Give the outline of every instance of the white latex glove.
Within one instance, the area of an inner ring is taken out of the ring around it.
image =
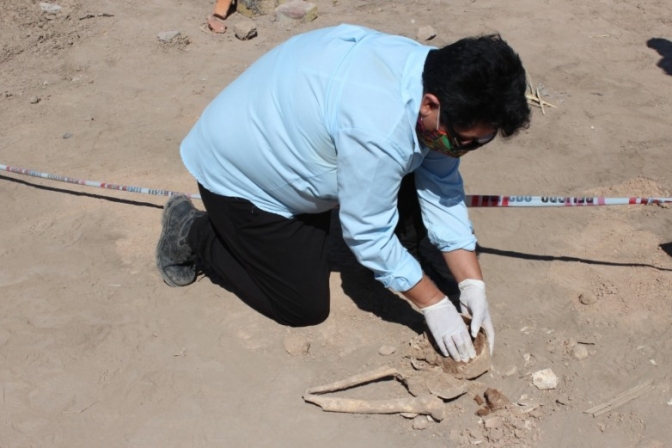
[[[484,281],[472,279],[467,279],[458,284],[460,291],[460,302],[464,309],[471,317],[471,336],[475,339],[480,328],[483,327],[489,343],[490,353],[492,354],[494,347],[495,335],[491,317],[490,317],[486,295]]]
[[[455,361],[467,361],[476,357],[476,352],[463,319],[448,298],[444,297],[442,300],[435,304],[421,309],[431,333],[444,356],[450,355]]]

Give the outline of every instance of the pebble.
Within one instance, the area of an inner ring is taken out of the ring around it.
[[[310,349],[310,342],[304,337],[300,335],[296,334],[290,334],[285,337],[284,344],[285,349],[287,353],[293,356],[304,356],[308,354]]]
[[[61,6],[56,4],[48,3],[41,2],[40,5],[41,10],[46,13],[51,14],[55,14],[61,11],[62,7]]]
[[[317,6],[313,3],[300,0],[292,0],[281,4],[275,9],[275,18],[278,22],[287,24],[288,23],[295,22],[308,23],[316,19],[318,16]]]
[[[383,345],[383,346],[379,348],[378,353],[382,356],[388,356],[394,354],[396,351],[396,347],[388,345]]]
[[[67,132],[63,134],[62,138],[64,139],[68,139],[74,136],[72,135],[74,134]]]
[[[579,300],[581,304],[586,305],[591,305],[597,302],[598,300],[596,296],[590,292],[584,292],[579,295]]]
[[[575,358],[580,360],[584,359],[588,357],[588,350],[585,346],[585,345],[580,344],[576,344],[572,350],[572,354]]]
[[[174,30],[170,31],[165,31],[158,33],[157,37],[161,42],[168,43],[172,42],[173,40],[181,35],[180,31]]]
[[[256,23],[251,20],[244,20],[239,22],[234,25],[234,33],[236,37],[240,40],[248,40],[253,38],[257,36],[257,32]]]
[[[488,388],[484,393],[485,400],[489,408],[493,411],[497,411],[505,408],[510,404],[510,400],[500,391],[497,389],[492,388]]]
[[[30,102],[32,104],[36,104],[40,102],[41,100],[42,99],[36,96],[32,96],[34,97],[31,97]]]
[[[534,386],[541,390],[546,390],[555,389],[557,386],[559,381],[557,377],[551,369],[545,369],[533,373],[532,376]]]

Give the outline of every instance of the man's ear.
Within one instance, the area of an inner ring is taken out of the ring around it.
[[[440,104],[438,98],[433,94],[429,93],[425,93],[422,98],[420,109],[419,113],[422,118],[424,118],[435,112],[438,108]]]

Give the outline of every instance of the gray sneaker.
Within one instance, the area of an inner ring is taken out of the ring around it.
[[[155,258],[157,267],[165,283],[173,287],[185,286],[194,282],[196,278],[195,255],[187,242],[187,236],[195,218],[202,216],[206,213],[197,210],[186,195],[179,194],[170,197],[165,206],[162,218],[162,232],[157,245]]]

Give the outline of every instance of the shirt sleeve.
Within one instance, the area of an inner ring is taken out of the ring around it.
[[[355,129],[347,129],[337,133],[335,137],[338,154],[338,194],[340,206],[339,214],[345,242],[361,264],[373,271],[375,278],[386,287],[399,291],[407,291],[418,283],[422,277],[422,270],[417,260],[403,247],[394,233],[398,220],[397,199],[401,181],[406,171],[406,163],[401,151],[387,138],[377,136]]]
[[[465,196],[462,179],[458,170],[459,166],[459,159],[449,157],[434,151],[429,151],[419,168],[415,172],[415,179],[424,223],[428,231],[428,239],[442,252],[449,252],[459,249],[474,250],[476,243],[472,225],[469,219],[466,205],[464,201]]]

